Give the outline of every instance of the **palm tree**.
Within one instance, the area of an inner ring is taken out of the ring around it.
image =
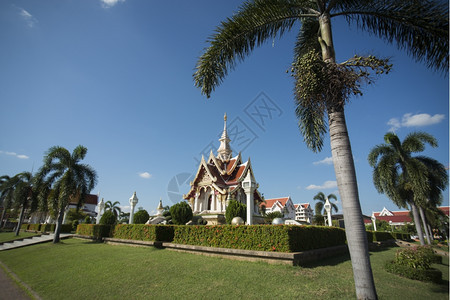
[[[58,146],[51,147],[47,152],[44,158],[44,164],[39,171],[37,176],[39,182],[46,182],[48,186],[52,187],[51,191],[48,195],[48,202],[51,207],[57,216],[57,223],[53,243],[59,242],[59,237],[64,214],[70,202],[75,202],[80,206],[84,203],[86,195],[95,187],[97,178],[95,170],[88,165],[79,162],[85,158],[87,152],[87,148],[80,145],[73,150],[72,154],[65,148]]]
[[[448,8],[446,3],[422,0],[412,1],[397,0],[387,1],[367,0],[363,1],[341,0],[257,0],[245,2],[233,16],[222,22],[208,42],[210,45],[199,59],[194,76],[195,83],[208,98],[233,68],[257,47],[293,29],[296,22],[301,25],[294,50],[294,62],[297,67],[303,61],[310,65],[306,72],[300,72],[301,68],[296,68],[296,90],[297,114],[300,129],[308,146],[315,151],[321,151],[327,127],[323,116],[327,115],[332,153],[338,187],[342,202],[344,217],[347,227],[346,233],[353,269],[357,299],[377,299],[370,263],[366,234],[360,205],[354,164],[344,114],[344,107],[351,93],[360,94],[357,84],[350,82],[350,90],[345,85],[331,94],[320,80],[327,79],[327,70],[337,69],[331,26],[331,20],[335,17],[343,17],[350,23],[406,50],[417,61],[425,60],[428,66],[448,72]],[[325,68],[312,68],[316,63],[318,57],[325,63]],[[328,83],[328,87],[341,86]],[[316,89],[307,94],[310,87]],[[359,58],[353,63],[357,66]],[[350,77],[356,73],[347,73]],[[309,80],[313,83],[304,85]],[[316,60],[309,59],[315,55]]]
[[[327,199],[335,199],[333,200],[337,201],[337,199],[336,195],[332,194],[330,194],[326,197],[324,193],[323,192],[319,192],[319,193],[315,195],[313,199],[320,202],[317,202],[315,206],[315,211],[316,215],[322,215],[322,213],[324,210],[324,203],[325,205]],[[330,201],[331,207],[331,211],[333,211],[338,212],[338,208],[336,204],[331,202]]]
[[[14,196],[14,190],[17,179],[16,177],[11,177],[7,175],[5,175],[0,177],[0,200],[3,208],[1,217],[0,218],[0,228],[4,228],[3,222],[5,214],[7,209],[9,209],[14,199],[13,194]]]
[[[413,153],[422,152],[425,148],[425,144],[429,144],[433,147],[437,147],[437,142],[435,138],[429,134],[422,132],[414,132],[407,135],[402,143],[396,134],[389,132],[384,137],[386,144],[381,144],[374,147],[370,152],[368,158],[369,164],[374,168],[373,175],[374,184],[378,192],[386,194],[397,206],[406,208],[408,204],[411,208],[415,225],[421,244],[425,245],[418,207],[425,206],[428,200],[426,199],[431,199],[437,204],[436,199],[447,184],[448,178],[443,165],[433,159],[422,156],[412,156]]]
[[[111,201],[107,201],[105,204],[105,211],[108,210],[109,210],[113,213],[117,220],[121,213],[121,208],[119,207],[120,203],[119,201],[115,201],[113,204]]]
[[[13,206],[18,209],[19,208],[21,209],[18,223],[16,230],[15,235],[18,236],[20,231],[20,228],[22,224],[24,216],[24,212],[30,207],[33,212],[36,208],[36,198],[33,192],[33,175],[29,172],[23,172],[13,176],[17,178],[14,190],[14,197]]]

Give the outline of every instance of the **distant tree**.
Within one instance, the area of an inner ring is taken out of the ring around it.
[[[108,210],[112,211],[117,220],[118,220],[119,217],[121,212],[121,208],[119,207],[120,203],[119,201],[115,201],[113,204],[111,201],[106,201],[105,206],[105,211]]]
[[[36,177],[38,183],[45,183],[46,188],[43,190],[39,189],[39,193],[45,194],[45,196],[41,195],[41,199],[48,202],[48,204],[52,209],[57,217],[57,222],[54,236],[53,243],[58,243],[60,239],[61,226],[65,212],[70,202],[76,202],[79,208],[83,205],[87,195],[96,186],[97,176],[95,170],[88,165],[80,162],[85,158],[87,151],[86,147],[79,145],[71,153],[66,149],[59,146],[51,147],[47,152],[44,158],[44,164],[40,169]]]
[[[325,215],[326,213],[324,210],[324,206],[326,202],[327,199],[332,199],[337,200],[337,199],[336,195],[332,194],[329,194],[327,198],[323,192],[319,192],[319,193],[315,195],[313,199],[320,202],[317,202],[315,206],[315,211],[316,215]],[[338,212],[338,208],[336,204],[330,201],[331,207],[331,211],[333,211]]]
[[[14,192],[15,186],[18,180],[18,178],[13,176],[13,177],[7,176],[9,175],[5,175],[0,177],[0,201],[2,208],[3,206],[2,214],[0,218],[1,228],[3,228],[3,222],[6,212],[11,206],[13,202],[14,198]]]
[[[99,224],[104,225],[112,225],[116,224],[117,220],[117,219],[113,213],[113,212],[109,210],[104,212],[99,222]]]
[[[226,221],[227,224],[231,224],[232,219],[235,217],[241,217],[245,222],[246,220],[246,205],[236,200],[230,200],[226,209],[225,217]]]
[[[75,220],[82,220],[86,218],[87,216],[87,214],[78,209],[74,208],[70,208],[72,209],[69,209],[66,215],[66,220],[67,222],[71,222]]]
[[[33,211],[36,209],[36,196],[33,192],[33,175],[29,172],[24,172],[16,175],[17,181],[15,185],[14,192],[14,196],[13,207],[20,210],[19,221],[16,230],[15,235],[18,236],[19,234],[21,225],[23,221],[25,211],[29,208]]]
[[[128,224],[129,222],[130,213],[120,212],[119,218],[118,222],[124,224]]]
[[[424,232],[420,221],[419,208],[424,206],[427,203],[431,204],[430,199],[437,203],[441,192],[448,183],[448,177],[444,166],[433,159],[423,156],[413,156],[412,154],[424,151],[426,143],[433,147],[437,147],[437,140],[430,134],[423,132],[413,132],[407,135],[402,143],[395,133],[389,132],[384,135],[385,144],[381,144],[374,147],[370,152],[368,158],[369,164],[374,168],[373,173],[373,182],[378,192],[386,194],[397,206],[405,208],[409,205],[412,212],[414,221],[421,245],[425,245],[424,236]]]
[[[148,213],[145,209],[141,209],[143,210],[138,210],[134,215],[133,220],[134,224],[144,224],[148,221],[150,217]]]
[[[325,221],[324,216],[320,214],[316,214],[315,216],[314,214],[313,221],[313,225],[323,226],[325,225]]]
[[[192,220],[193,215],[191,207],[186,202],[182,201],[182,202],[176,204],[171,207],[170,208],[170,213],[172,218],[172,222],[177,225],[184,225],[191,220]]]

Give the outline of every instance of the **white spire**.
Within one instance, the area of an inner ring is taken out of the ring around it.
[[[230,147],[229,142],[231,141],[228,136],[227,129],[227,116],[225,112],[224,119],[224,129],[221,138],[219,139],[220,143],[220,145],[218,149],[218,158],[222,160],[223,161],[228,161],[231,159],[232,151]]]

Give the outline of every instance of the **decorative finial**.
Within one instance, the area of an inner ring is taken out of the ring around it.
[[[231,140],[229,139],[227,131],[227,116],[225,112],[224,117],[224,127],[222,135],[220,139],[219,138],[220,144],[220,145],[218,149],[218,158],[222,160],[223,161],[229,161],[231,158],[232,152],[231,148],[229,144]]]
[[[224,116],[224,120],[226,123],[227,119],[227,114],[225,112]]]

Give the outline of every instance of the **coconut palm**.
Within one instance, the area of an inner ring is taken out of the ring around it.
[[[445,2],[420,0],[414,1],[395,0],[387,1],[367,0],[363,1],[341,0],[256,0],[245,2],[233,16],[222,22],[208,41],[210,45],[198,60],[194,77],[195,84],[208,97],[234,67],[257,47],[294,29],[296,24],[300,24],[293,58],[295,69],[297,114],[300,129],[308,146],[315,151],[321,151],[327,127],[324,117],[327,114],[332,153],[338,187],[342,202],[345,222],[352,225],[347,227],[346,234],[353,268],[357,298],[373,299],[377,298],[370,264],[366,233],[363,222],[359,199],[353,159],[344,114],[344,107],[351,93],[359,94],[358,77],[355,72],[339,72],[334,49],[331,21],[334,17],[344,17],[350,24],[376,35],[406,51],[418,61],[426,61],[427,66],[448,72],[448,8]],[[351,64],[357,65],[364,61],[364,65],[386,66],[386,62],[374,59],[357,57]],[[337,84],[332,78],[344,78],[343,82]],[[319,59],[327,64],[319,64]],[[339,74],[345,76],[333,76]]]
[[[378,192],[386,194],[397,206],[406,208],[408,204],[412,212],[415,225],[421,244],[424,245],[423,233],[420,219],[418,207],[424,206],[432,200],[435,204],[440,193],[445,187],[448,181],[448,177],[446,173],[443,165],[433,159],[422,156],[412,156],[413,153],[423,152],[426,143],[433,147],[437,147],[437,142],[435,138],[429,134],[422,132],[415,132],[408,134],[402,143],[395,133],[390,132],[384,136],[385,144],[381,144],[374,147],[370,152],[368,159],[370,165],[374,168],[373,175],[374,184]]]
[[[44,164],[39,171],[37,177],[39,182],[46,182],[48,186],[51,186],[51,192],[49,192],[47,200],[49,205],[55,213],[57,218],[57,223],[53,243],[59,242],[59,237],[64,214],[70,202],[75,202],[80,206],[84,203],[86,195],[95,187],[97,177],[95,170],[86,164],[80,162],[85,158],[87,151],[86,147],[79,145],[73,150],[72,154],[65,148],[58,146],[51,147],[47,152],[44,158]]]
[[[121,212],[121,208],[119,207],[120,203],[119,201],[115,201],[113,204],[111,201],[107,201],[105,204],[105,211],[108,210],[109,210],[113,213],[116,218],[116,220],[118,220],[118,216],[119,218]]]
[[[15,185],[17,181],[17,177],[11,177],[7,175],[5,175],[0,177],[0,202],[3,208],[1,217],[0,218],[0,227],[3,228],[3,220],[7,209],[9,209],[14,199],[15,198],[13,198]]]
[[[316,215],[322,215],[322,214],[324,211],[324,203],[325,205],[327,199],[335,199],[333,200],[337,201],[337,199],[336,195],[332,194],[330,194],[326,197],[324,193],[323,192],[319,192],[319,193],[315,195],[313,199],[320,202],[317,202],[315,206],[315,211]],[[336,204],[330,201],[331,207],[331,211],[333,211],[338,212],[338,208]]]
[[[33,192],[33,177],[31,172],[23,172],[14,176],[17,180],[14,189],[14,197],[13,206],[16,210],[20,208],[20,213],[18,223],[15,234],[18,237],[20,230],[23,220],[25,211],[29,208],[33,211],[36,209],[36,198]]]

